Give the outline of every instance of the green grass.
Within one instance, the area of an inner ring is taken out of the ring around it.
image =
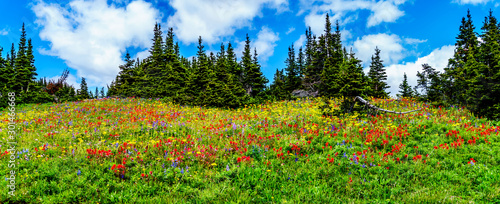
[[[130,99],[108,99],[58,104],[29,105],[17,108],[19,133],[16,164],[16,196],[9,196],[5,178],[0,180],[4,190],[0,195],[0,203],[255,203],[500,203],[500,157],[499,122],[477,118],[465,109],[454,107],[435,107],[409,100],[404,101],[372,99],[372,103],[384,109],[404,111],[422,108],[420,111],[405,115],[383,114],[373,117],[366,114],[327,118],[321,116],[321,99],[276,102],[234,110],[212,109],[201,107],[184,107],[156,100]],[[7,112],[3,111],[0,116],[1,153],[8,149],[6,142]],[[0,172],[7,177],[12,169],[5,165],[0,165]],[[8,164],[10,154],[0,156],[2,164]],[[338,100],[332,100],[331,109],[338,109]],[[107,156],[98,154],[99,150],[112,152]],[[115,172],[111,168],[120,164],[124,166]],[[87,149],[97,150],[95,155]]]

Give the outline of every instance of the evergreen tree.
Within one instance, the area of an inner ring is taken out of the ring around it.
[[[342,104],[342,109],[344,109],[344,113],[351,112],[353,107],[355,103],[355,97],[359,96],[363,97],[367,93],[369,89],[367,82],[368,78],[364,75],[363,69],[361,65],[361,60],[357,59],[352,51],[351,51],[349,55],[349,59],[344,65],[343,69],[345,70],[343,77],[341,77],[342,87],[340,90],[340,94],[345,98]]]
[[[294,90],[299,89],[301,85],[300,72],[299,68],[295,60],[295,51],[293,45],[292,46],[288,48],[288,57],[285,61],[285,63],[287,67],[285,69],[286,73],[285,82],[285,91],[289,94],[291,94]]]
[[[88,88],[86,81],[84,77],[82,77],[80,86],[80,90],[78,92],[78,98],[79,100],[88,99],[90,98]],[[112,84],[114,83],[113,81]]]
[[[27,53],[26,34],[24,23],[23,24],[21,31],[21,35],[20,39],[19,46],[14,65],[16,82],[15,82],[14,86],[14,90],[18,91],[22,91],[26,92],[31,82],[34,77],[32,71],[33,68],[31,63],[31,59],[28,58]]]
[[[245,46],[243,53],[242,59],[240,63],[243,70],[243,86],[246,91],[247,95],[253,97],[257,96],[260,93],[264,91],[265,85],[268,81],[263,75],[260,69],[260,66],[257,59],[257,53],[255,49],[253,59],[251,54],[250,45],[250,40],[247,33],[246,37]]]
[[[443,99],[441,95],[442,90],[441,87],[441,82],[440,73],[433,68],[427,64],[423,64],[422,66],[423,70],[422,72],[417,72],[417,85],[414,90],[416,90],[420,89],[421,90],[419,94],[418,95],[425,101],[442,101]]]
[[[396,95],[399,97],[413,97],[413,92],[411,88],[408,83],[407,78],[406,72],[405,74],[404,72],[404,77],[403,81],[400,85],[399,87],[400,89],[399,94]]]
[[[387,80],[387,77],[385,69],[383,64],[383,60],[380,59],[380,48],[379,50],[377,46],[375,49],[375,55],[370,59],[372,59],[369,72],[368,75],[370,79],[370,83],[372,91],[371,95],[376,98],[387,98],[388,94],[385,90],[388,88],[390,88],[385,81]]]
[[[455,52],[453,58],[449,60],[448,66],[445,70],[444,77],[446,86],[444,87],[447,94],[447,98],[451,103],[456,104],[466,105],[466,92],[469,88],[467,81],[470,81],[472,78],[471,74],[475,71],[466,69],[465,65],[468,59],[468,53],[471,52],[475,53],[474,59],[478,60],[478,55],[476,51],[478,46],[478,42],[477,37],[474,31],[475,27],[474,27],[470,13],[469,9],[467,12],[467,20],[464,16],[461,23],[458,36],[456,37],[457,41],[455,45],[456,47]]]
[[[101,98],[105,98],[106,97],[105,94],[104,87],[102,87],[100,93]]]
[[[321,97],[325,97],[325,100],[332,97],[341,97],[342,79],[341,75],[346,71],[341,69],[344,63],[349,63],[348,61],[344,61],[344,56],[341,43],[341,36],[337,20],[336,25],[336,32],[331,34],[330,22],[327,14],[326,23],[327,27],[326,27],[324,36],[327,40],[326,51],[327,51],[326,58],[321,74],[321,80],[319,92]]]
[[[291,93],[288,93],[285,87],[285,81],[286,79],[284,73],[283,75],[283,70],[279,71],[281,70],[276,69],[276,72],[274,76],[274,80],[272,84],[270,86],[270,91],[272,95],[275,100],[281,100],[288,99],[290,94]]]

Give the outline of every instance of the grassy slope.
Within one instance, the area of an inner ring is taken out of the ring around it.
[[[343,202],[358,202],[433,203],[500,202],[499,150],[498,123],[476,118],[466,110],[457,107],[435,108],[411,101],[374,100],[373,104],[385,109],[402,111],[424,108],[420,111],[405,115],[384,114],[374,117],[351,115],[344,118],[323,118],[318,108],[321,104],[320,100],[306,100],[265,104],[236,110],[225,110],[176,106],[155,100],[133,99],[118,100],[106,99],[75,103],[34,105],[17,108],[19,135],[17,151],[24,151],[19,154],[15,197],[8,197],[6,188],[0,195],[0,202],[83,202],[87,203],[176,201],[191,202],[305,202],[310,203]],[[5,110],[0,117],[0,137],[7,138]],[[116,173],[110,169],[113,165],[123,164],[126,160],[125,168]],[[112,155],[99,157],[99,150],[111,151]],[[2,164],[0,171],[5,176],[11,169]],[[0,159],[4,164],[8,163],[9,155],[2,155]],[[0,150],[6,152],[7,144],[2,140]],[[8,182],[2,179],[0,186],[6,186]],[[88,149],[98,150],[96,155]],[[333,110],[338,105],[333,101]],[[470,165],[471,157],[476,162]]]

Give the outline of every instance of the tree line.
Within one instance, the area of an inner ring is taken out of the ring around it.
[[[347,50],[342,44],[338,20],[333,27],[327,13],[325,20],[324,33],[318,36],[312,34],[310,26],[305,32],[305,45],[296,50],[292,44],[289,48],[284,70],[276,69],[273,82],[267,87],[268,80],[263,74],[259,63],[257,50],[250,47],[250,39],[247,33],[244,50],[239,61],[231,43],[221,45],[217,53],[206,53],[201,36],[199,37],[196,56],[189,59],[179,53],[179,43],[174,41],[174,31],[170,27],[164,37],[159,23],[154,26],[153,44],[149,51],[150,55],[144,59],[132,59],[128,52],[125,56],[125,64],[119,66],[120,71],[104,93],[104,89],[89,91],[84,77],[79,90],[65,83],[68,73],[66,69],[58,80],[36,79],[36,69],[32,50],[31,39],[27,40],[23,25],[17,53],[13,45],[5,60],[2,56],[0,47],[0,92],[14,91],[20,94],[19,103],[61,102],[111,96],[118,97],[128,97],[159,98],[185,105],[237,108],[249,104],[260,103],[271,100],[292,100],[298,97],[344,98],[342,107],[345,112],[352,110],[355,96],[382,98],[389,98],[386,69],[380,57],[381,50],[376,48],[372,57],[368,74],[364,74],[361,62],[352,50]],[[418,83],[413,88],[408,85],[406,73],[397,97],[412,97],[438,105],[459,105],[467,107],[477,114],[491,118],[498,118],[500,113],[500,87],[499,83],[500,71],[500,26],[491,11],[484,21],[481,34],[476,34],[469,10],[466,17],[462,18],[457,39],[455,53],[442,74],[427,64],[422,65],[422,71],[417,73]]]

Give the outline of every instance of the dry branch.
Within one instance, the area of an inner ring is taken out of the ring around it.
[[[370,103],[359,96],[355,96],[357,97],[354,99],[356,99],[363,103],[370,108],[380,111],[391,113],[400,114],[405,114],[421,110],[422,109],[412,110],[413,111],[400,112],[392,111],[379,108],[371,104]]]

